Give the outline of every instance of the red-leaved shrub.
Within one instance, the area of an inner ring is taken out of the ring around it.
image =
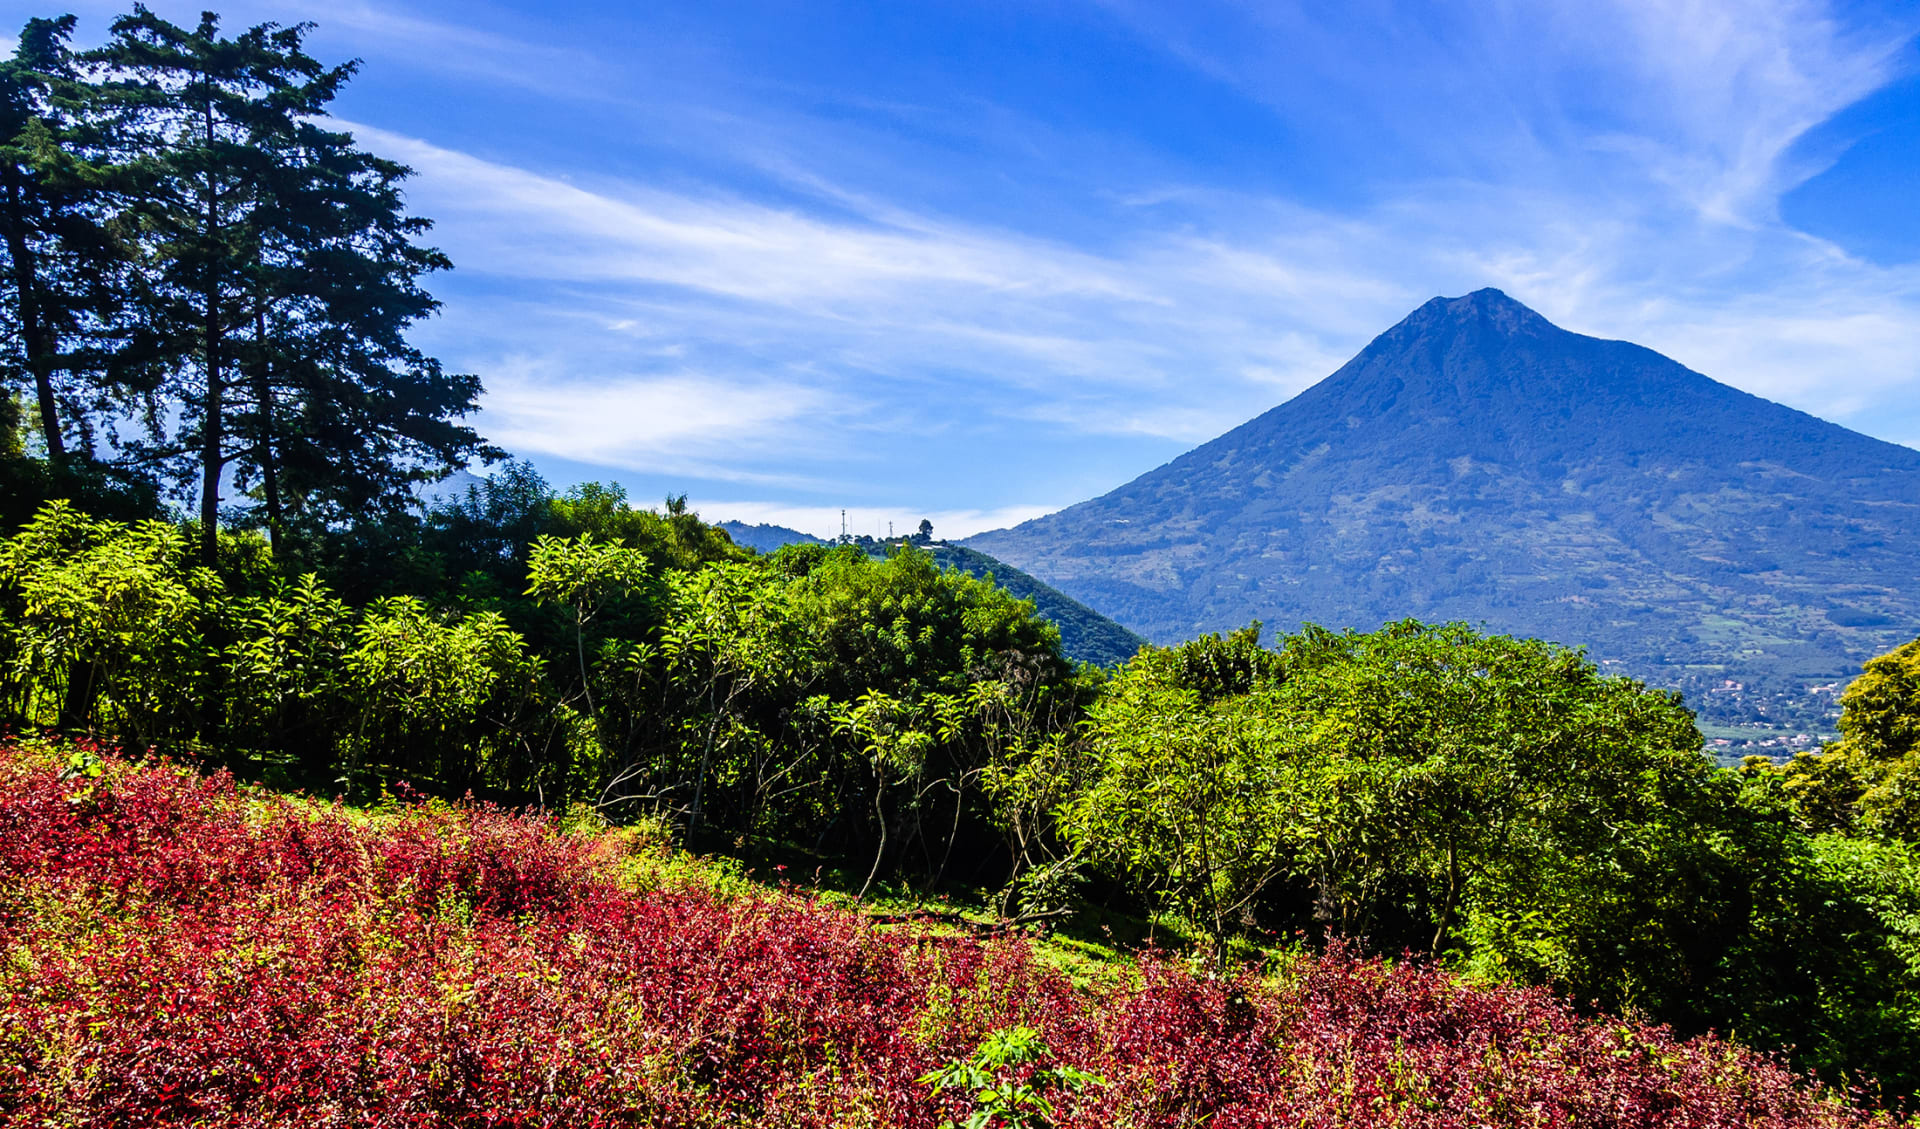
[[[1131,987],[1081,991],[1039,965],[1020,941],[980,942],[915,930],[885,931],[791,893],[727,899],[695,889],[640,889],[624,878],[618,837],[569,836],[548,821],[477,806],[422,805],[376,816],[247,790],[170,766],[109,763],[105,776],[68,778],[47,754],[0,749],[0,1124],[79,1126],[553,1125],[926,1127],[966,1113],[966,1094],[935,1096],[916,1079],[1017,1023],[1037,1029],[1056,1058],[1105,1080],[1060,1104],[1060,1127],[1833,1126],[1889,1122],[1812,1092],[1775,1062],[1714,1039],[1678,1041],[1656,1028],[1579,1017],[1541,991],[1469,986],[1432,967],[1361,960],[1338,949],[1277,982],[1200,979],[1172,961],[1146,957]]]

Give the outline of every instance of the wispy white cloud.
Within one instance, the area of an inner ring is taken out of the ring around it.
[[[323,36],[353,40],[357,52],[379,59],[400,58],[415,66],[450,75],[482,79],[488,83],[544,95],[576,99],[606,98],[617,69],[592,52],[532,41],[526,33],[512,34],[425,15],[403,4],[304,0],[243,0],[230,8],[229,26],[238,26],[241,20],[310,21]]]
[[[985,414],[1057,422],[1071,431],[1200,439],[1322,376],[1337,361],[1322,335],[1372,326],[1411,294],[1343,264],[1332,226],[1295,213],[1303,233],[1232,246],[1218,238],[1146,233],[1123,253],[1098,255],[1044,239],[909,213],[895,205],[874,205],[874,214],[824,218],[716,196],[700,198],[621,183],[588,186],[498,164],[364,126],[353,127],[365,142],[408,162],[419,172],[414,194],[467,270],[568,286],[569,299],[602,311],[600,331],[648,340],[670,357],[720,341],[753,354],[728,363],[788,368],[802,357],[821,403],[872,380],[914,383],[930,370],[989,389],[973,406]],[[578,311],[548,311],[530,321],[566,321],[556,349],[582,350]],[[1129,404],[1101,401],[1119,389],[1136,390]]]
[[[806,358],[806,405],[826,404],[863,380],[924,380],[930,367],[1006,392],[982,399],[979,410],[1090,431],[1201,440],[1323,376],[1367,339],[1429,294],[1497,283],[1574,327],[1693,349],[1687,360],[1724,380],[1807,405],[1871,402],[1873,390],[1911,386],[1915,374],[1902,355],[1917,308],[1911,276],[1866,266],[1776,224],[1676,221],[1646,203],[1471,181],[1431,184],[1362,212],[1338,216],[1268,200],[1190,191],[1188,209],[1215,224],[1211,231],[1138,229],[1116,250],[1099,255],[1030,235],[976,227],[874,203],[872,216],[845,214],[858,197],[840,193],[833,216],[615,183],[573,183],[359,126],[369,142],[418,168],[420,194],[468,269],[570,285],[581,302],[604,307],[607,332],[681,338],[654,345],[672,358],[703,341],[746,342],[785,365]],[[1835,371],[1858,373],[1853,400],[1825,398]],[[585,394],[595,385],[584,376],[566,394]],[[724,380],[711,395],[733,403]]]
[[[1612,136],[1638,155],[1652,176],[1695,205],[1705,217],[1730,223],[1770,219],[1777,194],[1818,169],[1787,161],[1790,148],[1807,131],[1896,77],[1900,52],[1920,27],[1920,20],[1850,29],[1833,16],[1828,5],[1805,0],[1613,0],[1604,4],[1566,4],[1558,9],[1568,42],[1597,28],[1616,39],[1606,56],[1629,74],[1636,135],[1623,131]]]
[[[1097,0],[1147,40],[1267,105],[1289,122],[1321,122],[1367,140],[1417,178],[1421,167],[1487,182],[1575,194],[1610,194],[1630,206],[1681,202],[1707,220],[1748,224],[1769,217],[1774,195],[1815,170],[1786,160],[1803,133],[1898,75],[1898,55],[1920,29],[1920,14],[1849,26],[1821,0],[1548,0],[1538,3],[1401,3],[1394,0],[1356,0],[1331,12],[1301,3],[1246,4],[1228,0],[1198,0],[1175,8],[1139,0]]]
[[[756,473],[748,453],[769,442],[797,448],[802,432],[798,424],[829,419],[847,409],[815,388],[764,381],[748,381],[688,371],[649,376],[602,375],[591,378],[565,373],[549,358],[508,357],[491,367],[482,404],[491,436],[518,454],[552,456],[620,470],[686,473],[720,481],[804,481],[790,472]]]
[[[355,134],[409,164],[470,234],[486,231],[488,264],[509,263],[537,277],[595,282],[636,281],[685,287],[724,297],[789,306],[827,315],[838,300],[879,298],[906,288],[952,287],[1026,297],[1087,296],[1110,300],[1151,300],[1150,295],[1132,290],[1096,259],[1009,235],[989,235],[895,210],[860,223],[835,222],[746,201],[694,197],[614,182],[594,189],[477,158],[365,125],[354,125]]]

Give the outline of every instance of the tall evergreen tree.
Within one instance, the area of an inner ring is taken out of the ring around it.
[[[391,513],[411,503],[411,484],[439,478],[474,454],[492,455],[471,430],[453,421],[470,409],[481,387],[471,375],[451,374],[406,341],[405,330],[439,306],[419,284],[422,275],[451,266],[442,253],[414,244],[431,221],[405,215],[399,185],[411,170],[357,149],[350,135],[301,118],[289,136],[270,139],[275,149],[259,225],[250,335],[241,356],[246,373],[245,407],[235,415],[234,430],[246,440],[239,485],[259,488],[266,523],[276,536],[374,511]]]
[[[324,66],[302,50],[309,26],[263,24],[226,39],[211,12],[189,31],[138,6],[112,26],[112,40],[87,58],[128,85],[128,124],[146,139],[146,190],[140,212],[150,260],[144,314],[173,370],[170,390],[178,408],[170,436],[157,436],[148,453],[183,484],[197,480],[203,556],[212,560],[224,481],[260,492],[267,524],[280,536],[292,519],[322,524],[406,504],[410,483],[441,476],[476,454],[491,455],[473,431],[453,421],[473,408],[480,384],[471,376],[452,375],[404,341],[404,330],[437,307],[417,280],[448,265],[443,255],[412,243],[430,224],[404,213],[398,186],[409,170],[357,150],[350,135],[321,127],[327,106],[358,65]]]
[[[67,468],[70,438],[78,441],[77,455],[86,460],[93,456],[92,414],[129,386],[127,328],[120,318],[131,279],[132,258],[116,224],[123,198],[112,138],[101,110],[109,88],[85,80],[68,45],[76,20],[68,17],[28,21],[12,58],[0,63],[0,250],[7,260],[0,280],[7,325],[7,368],[29,392],[49,461],[57,472]]]

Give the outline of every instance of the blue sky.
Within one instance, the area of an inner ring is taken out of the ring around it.
[[[415,167],[409,200],[457,265],[432,285],[446,307],[415,339],[488,385],[477,426],[558,482],[620,480],[643,502],[686,491],[701,513],[836,532],[842,506],[859,532],[931,518],[946,536],[1004,525],[1104,492],[1314,383],[1428,297],[1497,285],[1571,330],[1640,341],[1718,379],[1895,442],[1920,447],[1920,9],[1770,0],[1527,0],[1265,3],[1028,0],[1018,3],[355,3],[228,4],[226,26],[313,19],[315,54],[366,63],[336,107],[367,147]],[[91,41],[122,4],[73,4]],[[67,9],[5,2],[6,24]],[[158,2],[159,13],[189,23],[202,5]]]

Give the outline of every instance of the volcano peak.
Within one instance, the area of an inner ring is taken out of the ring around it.
[[[1413,334],[1471,331],[1499,336],[1509,336],[1547,332],[1563,332],[1534,310],[1498,289],[1486,287],[1455,298],[1437,296],[1424,304],[1384,335],[1382,339]]]

